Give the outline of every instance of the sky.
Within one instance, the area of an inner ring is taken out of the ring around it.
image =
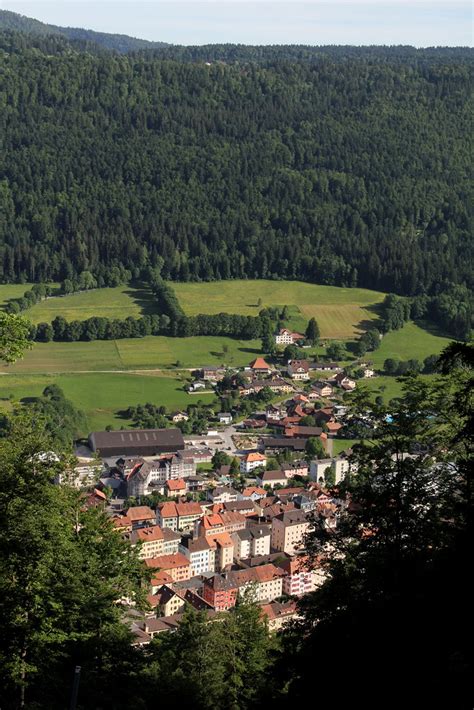
[[[255,0],[251,2],[243,0],[97,0],[0,0],[0,8],[13,11],[49,23],[64,26],[82,27],[99,31],[125,34],[146,39],[181,44],[232,43],[257,44],[353,44],[357,45],[378,44],[410,44],[418,47],[433,46],[472,46],[473,31],[472,2],[464,0],[308,0],[304,2],[295,1]]]

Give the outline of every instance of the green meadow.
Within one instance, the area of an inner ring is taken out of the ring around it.
[[[183,389],[187,378],[164,374],[98,373],[85,374],[33,375],[0,376],[0,408],[6,410],[11,409],[12,403],[20,401],[22,398],[39,396],[47,385],[54,382],[62,388],[67,398],[87,415],[87,430],[84,435],[90,431],[104,429],[108,424],[117,428],[131,425],[130,421],[119,416],[119,412],[129,406],[150,402],[157,405],[164,405],[170,410],[184,407],[200,400],[210,404],[214,399],[214,394],[189,394]]]
[[[451,341],[450,339],[433,334],[427,330],[412,322],[407,322],[402,329],[389,332],[383,338],[377,351],[366,355],[378,368],[382,369],[384,361],[388,358],[392,358],[400,360],[418,359],[421,363],[426,356],[433,354],[439,354]]]
[[[367,289],[326,286],[294,281],[250,280],[233,280],[205,283],[171,283],[173,288],[183,309],[187,315],[194,315],[205,312],[210,314],[224,312],[256,316],[263,307],[288,305],[291,313],[290,324],[294,329],[304,329],[311,316],[316,318],[323,338],[343,339],[353,337],[369,326],[371,322],[377,319],[377,306],[383,299],[385,294]]]
[[[31,351],[13,365],[0,367],[0,373],[12,374],[31,373],[65,373],[82,371],[152,369],[169,368],[173,367],[190,368],[206,365],[219,365],[223,363],[230,366],[245,366],[260,353],[260,340],[238,340],[224,337],[200,336],[185,338],[170,338],[163,336],[148,336],[143,338],[121,340],[66,343],[62,342],[35,343]]]

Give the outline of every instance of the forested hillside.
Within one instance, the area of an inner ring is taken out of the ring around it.
[[[41,22],[35,19],[5,10],[0,10],[0,29],[11,30],[38,36],[58,35],[78,43],[93,43],[104,48],[122,53],[147,49],[153,49],[166,45],[161,42],[152,42],[120,34],[98,32],[86,29],[69,27],[62,27]]]
[[[146,266],[162,266],[162,277],[181,280],[282,277],[413,294],[438,291],[450,283],[469,283],[472,260],[469,217],[470,125],[469,87],[472,74],[472,55],[469,50],[362,50],[335,48],[308,61],[288,59],[273,48],[266,62],[245,60],[232,63],[165,60],[151,52],[125,56],[79,52],[60,37],[33,37],[5,31],[0,37],[2,75],[0,129],[3,138],[0,183],[0,281],[66,279],[88,270],[103,284],[113,265],[138,272]]]

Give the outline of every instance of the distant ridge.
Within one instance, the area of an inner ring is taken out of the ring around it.
[[[79,28],[63,27],[47,24],[31,18],[6,10],[0,10],[0,29],[15,31],[38,36],[58,35],[75,42],[90,42],[107,49],[124,54],[135,51],[149,49],[158,49],[169,45],[163,42],[155,42],[136,38],[125,35],[105,33]]]

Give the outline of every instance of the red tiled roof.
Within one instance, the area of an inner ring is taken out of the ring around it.
[[[127,516],[134,522],[135,521],[144,520],[148,519],[155,518],[155,513],[147,506],[138,506],[129,508],[127,512]]]
[[[176,491],[185,490],[186,488],[186,482],[182,479],[171,479],[166,482],[166,487],[171,491]]]
[[[180,503],[176,504],[176,508],[179,516],[196,515],[202,515],[203,511],[199,503],[193,502],[188,502],[184,503]]]
[[[157,558],[150,558],[145,560],[145,564],[149,567],[154,568],[158,568],[164,571],[191,565],[189,561],[182,553],[176,553],[174,554],[161,556]]]
[[[140,540],[144,542],[148,542],[153,541],[160,540],[164,538],[162,530],[159,526],[155,525],[147,528],[142,528],[135,531],[136,532],[131,534],[134,535]]]
[[[255,369],[270,369],[270,367],[263,358],[259,357],[250,363],[250,368]]]

